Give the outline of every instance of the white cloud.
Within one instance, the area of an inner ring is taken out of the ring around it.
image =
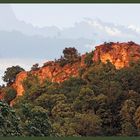
[[[140,27],[138,27],[134,25],[130,25],[129,24],[128,29],[132,29],[134,31],[138,33],[140,33]]]
[[[86,22],[90,25],[94,27],[96,27],[101,30],[105,29],[104,28],[99,21],[100,20],[93,20],[87,19],[87,21]]]
[[[121,35],[121,31],[119,29],[115,28],[113,28],[105,26],[105,30],[109,35],[114,36],[120,36]]]

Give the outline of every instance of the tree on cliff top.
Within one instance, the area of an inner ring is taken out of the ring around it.
[[[84,61],[87,66],[91,66],[93,64],[93,60],[92,60],[94,53],[93,55],[94,52],[93,51],[89,53],[86,53],[86,57],[85,57]]]
[[[77,50],[77,49],[73,47],[68,47],[70,48],[65,48],[63,51],[63,56],[60,56],[62,57],[55,62],[57,62],[62,66],[63,66],[69,63],[72,64],[72,63],[77,61],[80,60],[80,55]]]
[[[39,69],[39,64],[37,63],[35,64],[31,67],[32,68],[30,69],[34,71]]]
[[[71,61],[69,60],[74,60],[78,58],[79,56],[78,51],[73,47],[68,47],[70,48],[65,48],[63,51],[64,57],[65,59]]]
[[[17,65],[18,66],[14,66],[7,68],[5,72],[3,77],[3,81],[7,83],[7,85],[11,85],[15,80],[16,79],[16,75],[22,71],[24,71],[24,69]]]

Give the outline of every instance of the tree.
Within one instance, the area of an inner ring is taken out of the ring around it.
[[[93,65],[93,59],[92,61],[93,55],[93,50],[91,53],[87,53],[85,58],[84,61],[87,66],[91,66],[92,63]]]
[[[72,77],[62,83],[59,87],[59,89],[58,89],[60,93],[63,93],[67,98],[69,102],[73,102],[73,101],[78,95],[81,88],[81,86],[86,85],[86,83],[83,79],[79,78]]]
[[[128,90],[128,92],[125,92],[124,97],[125,95],[125,99],[129,99],[133,101],[135,104],[135,106],[140,106],[140,94],[132,90]]]
[[[102,121],[97,115],[91,114],[77,114],[75,118],[76,122],[76,131],[79,135],[84,136],[98,136],[102,135],[102,130],[101,125]]]
[[[104,45],[108,47],[112,46],[114,43],[112,42],[104,42]]]
[[[20,121],[19,116],[18,118],[14,110],[10,107],[9,106],[8,104],[1,101],[0,102],[0,136],[18,136],[22,135],[21,133],[21,129],[22,129],[20,125],[19,124]]]
[[[91,88],[94,90],[95,94],[95,95],[99,93],[102,93],[106,95],[107,94],[113,97],[114,95],[118,95],[113,92],[119,93],[118,91],[118,87],[121,88],[118,82],[114,80],[115,76],[116,69],[115,68],[110,62],[105,63],[107,64],[100,63],[90,67],[83,75],[83,78],[87,81],[88,85],[91,85]],[[112,89],[114,88],[115,90]]]
[[[25,95],[26,100],[28,100],[32,101],[36,99],[37,97],[41,95],[42,91],[40,82],[38,76],[34,75],[29,73],[27,77],[23,82],[23,86],[25,91],[24,97]]]
[[[75,129],[76,123],[73,122],[73,119],[69,118],[64,118],[62,119],[63,118],[59,119],[59,122],[56,122],[56,120],[53,124],[53,129],[55,133],[57,136],[62,136],[60,137],[65,136],[65,137],[68,136],[66,137],[71,136],[79,136],[79,135],[76,131]]]
[[[65,48],[63,51],[63,56],[61,56],[61,58],[55,61],[57,62],[62,66],[63,66],[69,63],[70,64],[71,64],[75,62],[80,60],[80,56],[77,50],[73,47],[68,47],[70,48]]]
[[[30,110],[30,114],[31,114],[29,119],[27,121],[26,119],[25,126],[26,135],[33,136],[50,136],[51,134],[51,127],[48,117],[47,110],[46,110],[39,106],[36,106]]]
[[[87,81],[87,85],[91,88],[90,89],[94,91],[95,99],[94,109],[96,113],[98,112],[99,113],[101,118],[105,120],[103,120],[103,126],[101,126],[105,129],[104,134],[107,135],[114,135],[118,133],[119,129],[119,124],[118,120],[119,116],[115,114],[118,114],[118,110],[120,109],[120,98],[123,92],[122,93],[122,88],[119,82],[115,80],[116,72],[116,70],[114,66],[109,62],[105,63],[107,64],[99,63],[94,65],[88,68],[88,70],[83,74],[83,78]],[[104,101],[105,106],[104,107],[97,104],[99,103],[96,101],[100,94],[104,95],[100,97],[101,99],[101,97],[105,99]],[[102,113],[101,111],[102,109],[103,111]],[[99,109],[100,111],[98,111]],[[105,98],[106,97],[108,98]]]
[[[75,126],[73,120],[75,116],[75,114],[74,109],[73,109],[71,104],[60,102],[56,104],[53,108],[51,112],[52,112],[53,124],[52,123],[53,127],[53,128],[56,134],[60,136],[74,136],[78,134],[76,133],[74,127],[75,129]]]
[[[52,131],[51,125],[48,117],[48,111],[40,106],[33,106],[35,105],[28,103],[24,103],[26,104],[22,104],[18,107],[20,108],[16,108],[16,111],[21,118],[21,123],[23,130],[23,134],[26,136],[48,136],[52,135],[53,132]]]
[[[65,102],[66,98],[64,95],[65,94],[50,94],[44,93],[46,94],[43,94],[36,99],[35,101],[36,105],[40,106],[48,110],[49,111],[49,115],[50,114],[54,106],[60,102],[63,103]]]
[[[139,106],[136,111],[134,117],[136,126],[137,126],[138,133],[140,136],[140,106]]]
[[[136,135],[136,127],[134,121],[134,116],[136,109],[135,103],[131,100],[129,99],[130,100],[125,100],[125,101],[122,107],[120,112],[122,125],[121,124],[122,128],[122,135],[129,136],[130,136]]]
[[[114,130],[115,132],[116,130],[115,126],[113,129],[113,115],[111,111],[110,105],[108,105],[108,98],[107,96],[103,94],[100,94],[96,96],[94,100],[95,104],[94,102],[94,106],[95,114],[101,118],[102,119],[102,123],[101,128],[102,126],[102,131],[103,135],[107,136],[111,136]]]
[[[82,87],[77,98],[75,99],[73,103],[74,109],[78,112],[83,113],[90,112],[94,112],[95,97],[93,90],[91,90],[91,89],[87,87],[83,87],[83,89]]]
[[[66,48],[63,50],[64,58],[65,59],[68,61],[72,61],[77,60],[77,59],[79,56],[78,51],[73,47],[68,47],[70,48]]]
[[[69,118],[73,118],[74,116],[74,111],[71,105],[72,104],[68,104],[61,102],[58,103],[53,107],[52,112],[52,116],[57,119],[62,118],[67,118],[65,117]]]
[[[3,81],[7,83],[9,85],[10,85],[15,81],[16,77],[16,75],[22,71],[24,71],[24,69],[19,66],[13,66],[8,68],[7,68],[5,72],[3,77]]]
[[[30,69],[34,71],[39,69],[39,64],[37,63],[35,64],[31,67],[32,68]]]
[[[124,90],[132,90],[136,92],[140,93],[140,85],[139,87],[140,79],[140,61],[138,61],[132,64],[130,64],[130,67],[120,69],[116,74],[116,80],[118,80],[121,84]]]

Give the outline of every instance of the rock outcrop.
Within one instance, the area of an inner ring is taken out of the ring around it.
[[[116,69],[119,69],[124,67],[128,67],[130,61],[136,61],[140,59],[140,45],[136,44],[132,42],[127,42],[129,43],[105,43],[99,46],[96,46],[96,47],[93,53],[94,53],[92,60],[96,62],[96,61],[100,61],[104,63],[108,62],[106,61],[108,60],[113,64],[115,65]],[[52,61],[51,62],[47,62],[44,66],[35,71],[30,71],[30,73],[37,75],[41,81],[42,81],[48,78],[49,79],[53,82],[62,82],[72,76],[76,77],[78,74],[79,68],[84,67],[85,67],[84,61],[85,57],[85,55],[82,55],[81,57],[81,61],[73,64],[68,64],[63,67],[62,68],[59,64]],[[20,96],[23,94],[24,90],[22,85],[22,81],[27,77],[27,72],[22,72],[17,75],[14,85],[13,83],[13,87],[17,90],[18,96]]]
[[[42,67],[37,70],[28,72],[32,74],[38,76],[39,80],[42,82],[47,79],[48,79],[53,82],[58,82],[58,83],[62,82],[70,77],[77,77],[79,72],[79,69],[82,67],[84,67],[84,59],[85,55],[81,56],[81,62],[77,62],[73,64],[68,64],[63,67],[62,68],[59,64],[52,61],[47,62],[45,65],[45,66]],[[25,78],[26,80],[26,78],[28,74],[29,73],[25,71],[24,71],[17,74],[16,79],[13,85],[13,86],[16,90],[19,97],[20,96],[23,94],[24,90],[23,85],[22,83]]]
[[[127,42],[129,43],[108,43],[100,45],[101,46],[96,46],[96,48],[94,52],[93,62],[94,61],[99,61],[99,60],[104,63],[108,62],[106,61],[108,60],[113,64],[115,65],[116,69],[118,69],[129,66],[129,63],[132,61],[136,61],[140,59],[140,45],[136,44],[132,42]]]

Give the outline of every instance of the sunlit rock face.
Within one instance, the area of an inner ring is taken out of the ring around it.
[[[31,71],[28,73],[32,73],[34,75],[38,76],[38,77],[40,81],[41,82],[46,81],[44,80],[48,79],[53,82],[58,82],[58,83],[62,82],[67,79],[71,77],[76,77],[78,76],[79,68],[84,66],[82,65],[84,65],[82,61],[80,63],[78,62],[71,65],[72,64],[68,64],[63,67],[62,67],[58,64],[54,62],[48,62],[48,65],[40,68],[40,69],[35,71]],[[13,83],[13,87],[17,90],[17,96],[21,96],[24,92],[23,84],[22,83],[25,78],[26,80],[27,74],[28,72],[24,71],[25,72],[21,72],[17,75],[14,85]]]
[[[21,72],[16,76],[15,84],[14,82],[13,86],[16,90],[18,94],[18,96],[21,96],[24,91],[22,83],[23,81],[27,76],[27,72],[25,71]]]
[[[95,62],[100,61],[104,63],[108,62],[106,61],[108,60],[113,64],[115,65],[116,69],[118,69],[129,66],[129,62],[132,61],[136,61],[140,59],[140,45],[136,44],[132,42],[127,42],[129,43],[110,43],[104,44],[97,46],[96,47],[93,53],[94,53],[93,58],[92,60]],[[51,80],[53,82],[58,82],[58,83],[62,82],[72,76],[73,77],[77,77],[79,72],[79,68],[84,67],[85,67],[84,60],[85,58],[85,54],[81,56],[81,61],[73,64],[68,64],[63,67],[62,68],[59,64],[52,61],[47,62],[45,66],[42,67],[35,71],[28,72],[38,76],[41,82],[47,79]],[[24,92],[24,88],[23,87],[22,82],[27,76],[27,72],[22,72],[17,75],[14,85],[13,83],[13,87],[17,90],[17,96],[21,96]]]
[[[96,48],[94,52],[93,62],[94,61],[99,61],[99,60],[104,63],[106,63],[108,59],[112,64],[116,65],[115,66],[117,70],[118,69],[129,66],[130,61],[136,61],[140,59],[140,45],[136,44],[132,42],[128,42],[130,43],[115,43],[105,44],[98,46],[96,46]]]

